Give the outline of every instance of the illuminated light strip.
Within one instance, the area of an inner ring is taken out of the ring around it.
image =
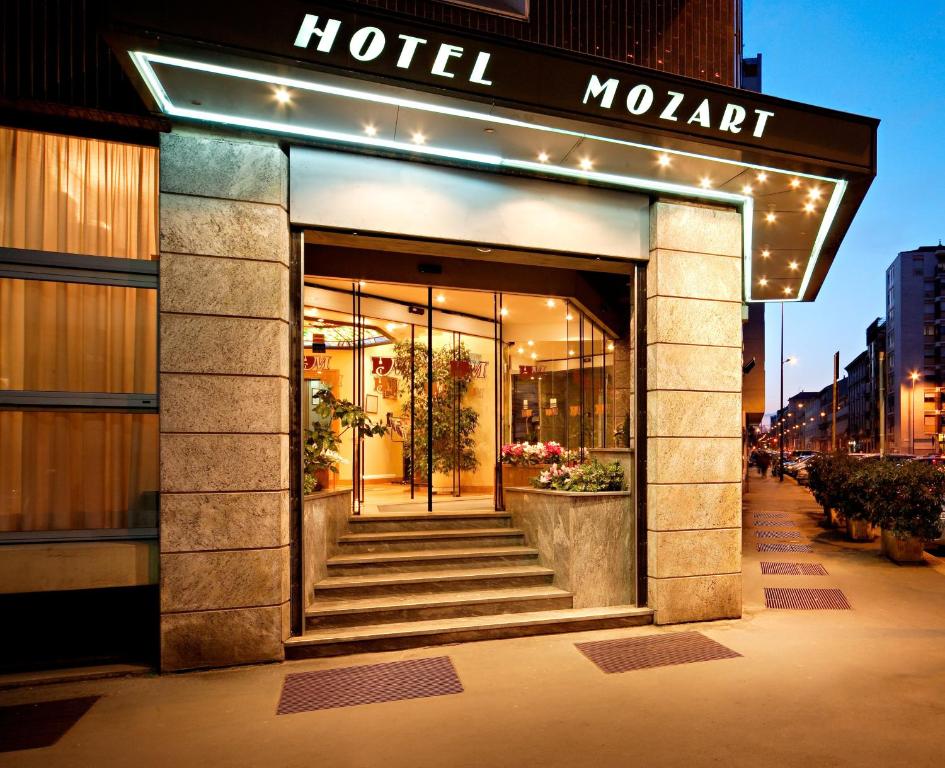
[[[761,303],[777,301],[802,301],[814,268],[846,187],[846,181],[731,160],[521,121],[483,113],[290,78],[132,50],[129,55],[155,99],[167,114],[186,118],[339,142],[384,148],[402,152],[461,160],[499,167],[505,167],[564,177],[592,180],[623,187],[733,203],[742,208],[743,237],[744,287],[746,300]],[[593,140],[724,164],[823,181],[835,185],[797,295],[789,299],[754,299],[752,292],[752,231],[754,204],[751,196],[633,177],[575,169],[462,150],[447,149],[256,119],[178,107],[171,101],[150,62],[188,69],[372,102]]]

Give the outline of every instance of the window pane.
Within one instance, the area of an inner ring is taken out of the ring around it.
[[[45,531],[113,528],[156,528],[158,477],[158,414],[39,412],[2,411],[0,419],[0,531]]]
[[[23,280],[1,278],[0,283],[0,389],[19,390],[156,393],[156,327],[157,323],[156,290],[146,289]]]

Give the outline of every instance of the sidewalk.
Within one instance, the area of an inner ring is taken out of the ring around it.
[[[0,705],[99,695],[87,713],[52,747],[0,754],[0,766],[135,766],[279,766],[503,768],[507,766],[625,768],[632,766],[802,766],[938,766],[945,757],[945,561],[930,555],[925,566],[896,566],[878,555],[878,545],[851,544],[818,526],[822,513],[803,488],[753,476],[745,500],[743,620],[674,627],[647,627],[499,641],[180,675],[93,681],[0,692]],[[465,691],[458,694],[285,715],[274,714],[286,673],[444,655],[451,659]],[[742,657],[605,675],[573,647],[575,642],[695,630],[739,653]],[[764,587],[837,588],[848,598],[853,610],[778,610],[765,608]],[[811,542],[812,553],[757,552],[758,530],[798,530],[796,543]],[[827,576],[761,575],[760,562],[823,564]],[[756,513],[785,513],[774,525],[755,526]]]

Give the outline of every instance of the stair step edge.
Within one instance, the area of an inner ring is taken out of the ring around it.
[[[405,531],[374,532],[341,534],[338,538],[338,543],[347,542],[354,543],[428,539],[432,540],[456,538],[477,538],[504,537],[511,538],[524,536],[524,530],[514,528],[478,529],[448,529]]]
[[[459,592],[425,593],[395,596],[401,601],[397,603],[394,598],[358,598],[349,600],[337,599],[310,606],[306,611],[306,617],[317,617],[380,611],[412,610],[428,608],[535,600],[556,599],[573,597],[573,593],[554,587],[484,590],[477,592]]]
[[[385,585],[421,583],[440,580],[456,581],[467,580],[483,580],[495,578],[520,578],[540,576],[553,576],[555,570],[543,566],[533,565],[511,566],[505,569],[488,567],[465,569],[452,569],[440,571],[407,571],[385,574],[372,574],[361,576],[330,576],[314,584],[314,588],[327,590],[365,586],[381,586]]]
[[[362,563],[374,563],[390,561],[431,560],[442,559],[483,558],[506,556],[538,556],[538,550],[530,547],[495,547],[493,548],[481,548],[472,550],[460,549],[389,551],[370,553],[356,553],[345,555],[333,555],[326,560],[328,565],[344,565]]]

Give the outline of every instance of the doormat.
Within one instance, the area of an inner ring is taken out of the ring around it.
[[[768,562],[762,561],[760,564],[762,574],[769,575],[798,575],[815,576],[828,575],[826,569],[819,564],[777,562]]]
[[[812,545],[806,544],[772,543],[760,542],[757,545],[757,552],[777,552],[812,553]]]
[[[759,538],[788,539],[792,540],[801,539],[801,533],[797,530],[759,530],[754,533]]]
[[[850,610],[851,606],[842,591],[838,589],[804,588],[769,588],[764,588],[766,607],[778,609],[809,610]]]
[[[52,746],[75,725],[98,700],[100,696],[82,697],[0,707],[0,752],[34,749]]]
[[[286,675],[277,711],[278,715],[375,703],[462,693],[463,687],[448,656],[313,671]]]
[[[650,668],[714,660],[741,657],[738,653],[697,632],[677,632],[664,634],[575,644],[576,648],[605,673],[610,674]]]

